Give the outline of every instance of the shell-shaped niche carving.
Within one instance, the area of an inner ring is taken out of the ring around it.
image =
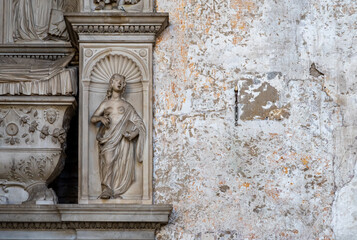
[[[142,77],[141,71],[134,61],[125,56],[121,55],[108,55],[102,59],[97,62],[94,67],[91,74],[91,78],[93,82],[108,82],[112,75],[117,73],[126,77],[126,82],[131,83],[136,83],[141,81]]]

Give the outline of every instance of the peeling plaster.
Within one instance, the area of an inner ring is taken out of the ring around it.
[[[357,228],[355,192],[356,178],[354,174],[356,163],[357,109],[357,43],[357,2],[349,0],[330,1],[326,0],[263,0],[229,0],[225,1],[187,0],[158,0],[158,11],[170,11],[170,26],[157,41],[154,57],[154,108],[154,203],[170,203],[175,207],[168,224],[158,232],[156,239],[353,239]],[[239,127],[234,126],[234,87],[239,84]]]

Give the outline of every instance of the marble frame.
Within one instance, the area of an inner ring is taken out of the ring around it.
[[[92,43],[80,43],[80,76],[79,87],[80,93],[79,106],[79,116],[81,124],[79,130],[79,204],[93,204],[97,203],[106,204],[152,204],[152,177],[153,165],[152,160],[153,156],[152,135],[152,54],[152,43],[134,44],[114,43],[110,44]],[[142,182],[136,171],[138,181],[132,185],[127,192],[129,193],[131,189],[140,186],[142,189],[142,196],[135,194],[123,199],[112,199],[106,200],[98,199],[100,192],[99,167],[95,162],[98,158],[97,149],[93,149],[96,143],[95,136],[98,129],[90,122],[90,118],[99,104],[104,98],[107,88],[107,83],[102,83],[96,82],[91,79],[91,74],[93,69],[97,63],[108,55],[118,55],[126,57],[133,61],[137,65],[141,72],[142,78],[140,84],[133,84],[127,88],[128,96],[127,100],[133,105],[141,116],[146,126],[147,133],[143,156],[142,171]],[[140,86],[142,89],[142,99],[140,103],[133,96],[140,91]],[[91,103],[94,99],[96,104]],[[140,184],[135,186],[134,184]]]

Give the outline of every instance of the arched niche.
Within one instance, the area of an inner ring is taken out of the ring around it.
[[[110,79],[114,74],[119,74],[125,76],[127,84],[126,90],[124,96],[125,100],[131,103],[137,112],[143,119],[147,132],[147,137],[146,144],[144,148],[144,156],[143,163],[136,163],[135,172],[135,181],[126,193],[120,199],[112,200],[116,203],[123,203],[135,201],[142,203],[151,199],[151,190],[147,186],[151,177],[151,164],[152,152],[151,148],[152,144],[151,139],[152,112],[151,103],[151,78],[148,64],[140,54],[131,49],[115,47],[110,48],[100,49],[91,48],[83,49],[83,53],[86,58],[82,63],[81,79],[82,91],[81,97],[82,99],[82,118],[86,122],[82,122],[83,132],[87,132],[87,138],[83,140],[83,158],[88,160],[85,172],[92,173],[87,176],[88,189],[87,196],[82,195],[91,202],[96,203],[101,203],[101,200],[97,199],[101,192],[99,175],[98,152],[96,137],[98,129],[98,125],[92,124],[89,120],[99,105],[105,98],[107,92]]]

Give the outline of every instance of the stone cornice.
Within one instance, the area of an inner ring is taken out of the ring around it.
[[[157,35],[159,35],[168,25],[168,21],[169,13],[129,13],[107,12],[101,13],[68,13],[64,15],[67,22],[67,27],[77,34],[79,35],[79,41],[85,42],[90,39],[91,41],[108,42],[112,41],[119,42],[154,42]],[[72,32],[72,41],[76,41],[74,34]]]
[[[51,103],[53,106],[58,105],[69,105],[76,106],[76,102],[74,97],[70,96],[38,96],[34,95],[30,96],[20,95],[22,96],[0,96],[0,105],[4,105],[9,104],[10,101],[12,105],[29,105],[29,104],[37,106],[38,105],[44,105],[47,103]],[[0,204],[0,212],[2,208]]]
[[[153,222],[148,223],[138,222],[129,222],[131,223],[125,222],[91,222],[87,221],[77,222],[68,222],[62,221],[64,222],[0,222],[0,230],[59,230],[70,229],[81,230],[85,229],[89,230],[96,230],[100,229],[111,230],[156,230],[160,228],[160,227],[165,224],[161,223],[157,223]]]
[[[49,229],[53,230],[64,229],[157,229],[162,225],[167,224],[169,215],[172,210],[172,205],[98,205],[94,204],[86,205],[66,204],[60,205],[8,205],[0,206],[0,229],[33,229],[40,230]]]
[[[11,57],[29,58],[34,59],[42,59],[55,60],[66,56],[74,53],[75,51],[70,42],[42,42],[44,43],[37,42],[32,43],[9,43],[0,45],[0,56]]]

